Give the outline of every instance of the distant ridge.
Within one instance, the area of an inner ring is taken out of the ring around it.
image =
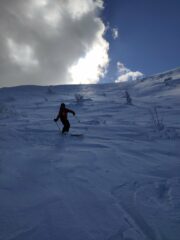
[[[153,75],[147,76],[144,78],[143,79],[143,80],[148,79],[158,79],[166,77],[166,78],[169,77],[173,77],[173,79],[175,79],[180,78],[180,67],[175,68],[170,70],[168,70],[164,72],[158,73]]]

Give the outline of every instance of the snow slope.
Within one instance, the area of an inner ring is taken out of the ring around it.
[[[64,86],[48,87],[28,86],[0,89],[0,239],[5,240],[127,240],[180,240],[180,68],[172,71],[130,83],[98,85]],[[65,103],[76,112],[77,118],[69,115],[72,133],[83,133],[84,137],[61,136],[53,120],[57,113],[61,102]],[[125,89],[129,92],[132,99],[133,105],[127,105],[124,96]]]

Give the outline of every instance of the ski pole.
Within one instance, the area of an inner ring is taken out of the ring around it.
[[[61,130],[57,122],[55,122],[59,130],[61,131]]]
[[[79,118],[75,115],[75,117],[79,123],[80,123],[80,122]]]

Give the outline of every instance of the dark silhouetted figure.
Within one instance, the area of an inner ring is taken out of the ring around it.
[[[73,114],[75,117],[75,112],[67,108],[66,107],[64,103],[62,103],[60,107],[59,112],[57,116],[54,120],[55,122],[59,121],[57,120],[60,119],[64,127],[63,126],[62,133],[64,133],[68,132],[70,128],[70,124],[68,120],[67,116],[69,112]]]
[[[126,103],[130,105],[132,105],[132,100],[128,92],[129,91],[125,91]]]

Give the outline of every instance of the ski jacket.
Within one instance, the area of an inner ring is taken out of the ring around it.
[[[60,109],[58,115],[56,119],[57,120],[60,118],[61,121],[63,121],[67,120],[67,116],[69,112],[73,114],[74,116],[75,114],[75,112],[67,108],[62,108],[64,109]]]

